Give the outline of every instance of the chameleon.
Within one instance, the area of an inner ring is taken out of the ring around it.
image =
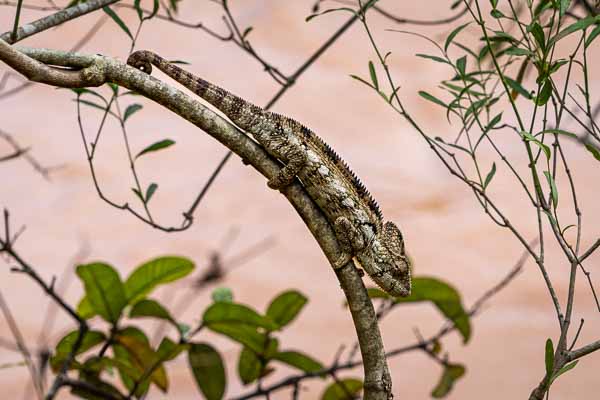
[[[356,175],[335,151],[316,134],[296,120],[265,110],[171,63],[153,52],[142,50],[131,53],[127,61],[128,65],[148,74],[152,73],[153,65],[220,111],[239,128],[250,135],[272,156],[283,164],[281,170],[266,183],[274,190],[281,190],[298,178],[311,198],[315,201],[333,227],[336,237],[341,249],[341,255],[332,263],[333,269],[340,269],[354,258],[380,288],[392,296],[408,296],[411,291],[411,263],[406,253],[403,237],[399,228],[391,221],[384,222],[382,213],[377,203]]]

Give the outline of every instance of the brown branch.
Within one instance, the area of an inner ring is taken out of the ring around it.
[[[11,32],[6,32],[0,35],[0,39],[10,44],[13,44],[21,40],[51,28],[99,9],[105,6],[115,3],[120,0],[90,0],[75,5],[48,16],[42,18],[18,28],[14,37]]]

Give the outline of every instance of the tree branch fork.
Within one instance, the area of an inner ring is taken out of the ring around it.
[[[227,121],[197,100],[151,76],[110,57],[52,50],[12,46],[0,38],[0,59],[29,80],[57,87],[72,88],[97,87],[107,83],[113,83],[139,93],[156,102],[197,126],[230,149],[267,178],[274,176],[282,166],[253,140]],[[361,351],[365,375],[365,399],[388,399],[392,398],[391,378],[386,361],[384,348],[373,306],[357,268],[352,261],[335,272],[348,302],[355,326]],[[319,208],[308,195],[298,181],[281,191],[296,210],[315,238],[330,263],[339,257],[340,251],[333,229]]]

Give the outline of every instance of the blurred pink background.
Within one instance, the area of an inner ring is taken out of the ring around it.
[[[336,279],[313,238],[285,199],[267,188],[265,179],[233,156],[196,212],[194,227],[183,233],[167,234],[151,229],[131,216],[107,206],[95,194],[78,131],[72,92],[38,85],[0,102],[1,128],[11,134],[46,166],[60,165],[47,182],[22,159],[0,164],[0,206],[10,209],[13,226],[27,225],[16,249],[48,280],[64,271],[72,281],[65,296],[75,306],[83,290],[74,275],[73,256],[87,248],[83,261],[104,260],[119,268],[122,276],[145,260],[164,254],[181,254],[197,262],[196,275],[205,270],[212,252],[224,248],[223,241],[232,229],[239,229],[239,237],[227,246],[224,263],[263,240],[275,237],[272,248],[232,271],[219,286],[231,287],[236,300],[264,310],[271,298],[285,289],[297,288],[311,299],[297,320],[280,335],[282,349],[301,349],[329,364],[341,344],[352,346],[356,336]],[[493,224],[464,185],[451,176],[420,137],[376,95],[349,77],[349,73],[368,77],[367,61],[375,58],[362,28],[357,23],[322,57],[272,109],[306,123],[343,156],[379,202],[387,219],[397,222],[402,229],[418,275],[430,275],[445,280],[460,290],[467,307],[511,269],[523,250],[513,235]],[[447,399],[491,399],[526,398],[544,374],[544,341],[558,335],[556,316],[537,266],[529,260],[514,282],[495,297],[473,321],[473,337],[466,347],[455,333],[442,342],[452,361],[466,364],[467,371]],[[134,152],[167,136],[178,142],[173,148],[142,158],[137,167],[145,186],[154,181],[160,185],[150,207],[163,224],[180,224],[181,216],[227,150],[203,132],[164,109],[139,97],[122,98],[123,107],[129,102],[143,102],[145,108],[127,123]],[[187,60],[189,70],[261,106],[279,89],[255,61],[234,46],[203,33],[153,19],[143,27],[136,49],[152,49],[166,58]],[[305,23],[312,1],[231,1],[231,9],[242,27],[254,26],[249,38],[257,52],[285,73],[291,73],[348,18],[348,13],[330,14]],[[372,13],[371,24],[381,48],[392,52],[389,60],[407,108],[431,135],[452,138],[459,124],[448,126],[443,110],[419,98],[417,90],[435,91],[439,80],[449,77],[449,71],[438,64],[415,57],[415,53],[434,53],[433,47],[420,38],[384,31],[388,28],[415,30],[441,42],[454,25],[430,28],[394,24]],[[28,342],[35,348],[48,300],[30,278],[9,272],[8,264],[0,260],[0,288]],[[118,126],[111,120],[103,133],[96,164],[102,187],[113,200],[136,202],[129,188],[133,185]],[[582,248],[587,248],[599,235],[598,185],[600,174],[595,159],[572,143],[564,145],[574,174],[584,218]],[[423,353],[415,352],[389,359],[396,399],[427,399],[442,370]],[[433,306],[423,304],[398,308],[380,324],[387,349],[415,342],[414,327],[426,337],[436,332],[443,320]],[[527,239],[536,237],[536,220],[516,181],[500,163],[490,193]],[[551,399],[598,399],[600,354],[592,354],[552,386]],[[25,41],[20,44],[68,50],[102,14],[96,13]],[[573,324],[586,318],[579,345],[600,338],[600,319],[584,276],[579,274]],[[129,39],[111,20],[81,51],[127,59]],[[220,8],[211,2],[182,1],[180,17],[225,33]],[[429,19],[448,15],[449,1],[380,3],[400,16]],[[191,399],[199,397],[184,356],[169,364],[170,398]],[[197,339],[215,342],[226,360],[229,377],[227,398],[246,392],[236,374],[239,345],[204,332]],[[25,366],[0,370],[0,385],[5,399],[22,399],[28,377]],[[568,268],[560,251],[553,244],[546,249],[549,272],[562,301],[566,297]],[[523,171],[526,165],[522,143],[506,130],[498,141],[510,159]],[[183,318],[193,325],[209,302],[212,287],[197,296]],[[61,312],[53,329],[48,334],[52,346],[73,324]],[[180,296],[193,281],[192,277],[166,290],[159,290],[159,297]],[[300,398],[319,398],[324,383],[311,380]],[[14,7],[0,8],[3,31],[12,28]],[[85,108],[85,126],[93,133],[100,113]],[[598,255],[586,262],[596,285],[600,279]],[[20,355],[0,348],[0,364],[20,361]],[[118,13],[134,28],[138,20],[133,10],[119,9]],[[591,85],[599,93],[598,69],[591,69]],[[480,162],[489,170],[493,159],[486,148]],[[37,19],[44,13],[24,11],[23,22]],[[11,338],[4,320],[0,320],[0,338]],[[562,179],[558,189],[569,202],[567,181]],[[598,40],[589,54],[593,62],[600,58]],[[281,367],[271,380],[295,372]],[[565,208],[562,220],[574,222],[572,210]],[[473,26],[464,35],[475,40],[479,35]],[[272,399],[289,398],[289,392],[279,390]],[[166,398],[153,388],[149,399]],[[340,376],[361,377],[363,372],[356,370]],[[10,149],[0,141],[0,155]]]

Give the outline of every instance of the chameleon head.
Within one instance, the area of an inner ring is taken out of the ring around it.
[[[410,265],[409,259],[405,252],[404,243],[401,232],[395,224],[391,222],[386,222],[383,227],[382,231],[376,235],[370,245],[365,248],[365,250],[357,255],[361,265],[377,285],[390,295],[404,297],[410,295],[411,290]]]
[[[152,70],[152,65],[150,61],[151,59],[152,53],[142,50],[141,51],[137,51],[133,53],[128,57],[127,64],[139,70],[148,74],[151,74]]]

